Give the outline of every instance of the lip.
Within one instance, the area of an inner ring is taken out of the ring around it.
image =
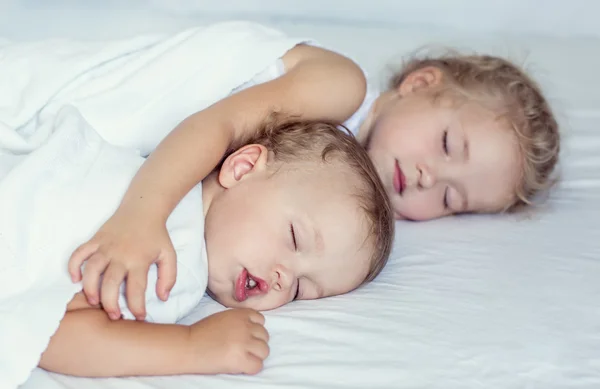
[[[398,160],[395,160],[394,169],[393,183],[395,191],[399,194],[401,195],[404,190],[406,186],[406,178],[403,173],[400,167]]]
[[[248,297],[258,295],[268,291],[269,287],[267,283],[263,280],[249,273],[248,270],[244,268],[238,277],[235,283],[235,290],[234,297],[237,302],[241,302],[245,301]],[[246,289],[246,285],[248,278],[249,278],[255,281],[257,285],[254,289]]]
[[[243,269],[236,281],[235,288],[235,300],[239,302],[242,302],[246,300],[248,296],[246,292],[246,288],[245,286],[247,281],[248,275],[247,269]]]

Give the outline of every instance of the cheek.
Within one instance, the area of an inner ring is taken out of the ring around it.
[[[400,144],[403,139],[405,131],[402,123],[400,123],[394,118],[385,118],[377,123],[373,129],[373,132],[371,142],[372,146],[377,149],[395,149]]]
[[[209,274],[216,282],[220,282],[225,277],[231,276],[228,272],[234,270],[235,263],[244,251],[247,251],[247,244],[249,239],[251,243],[252,236],[247,236],[253,232],[247,228],[247,219],[242,210],[228,204],[218,204],[223,206],[213,208],[214,212],[206,218],[205,231],[205,236],[209,267]]]
[[[428,130],[431,126],[415,121],[408,120],[404,121],[392,120],[387,120],[378,127],[374,129],[374,134],[371,142],[372,154],[379,154],[380,150],[387,150],[399,159],[411,161],[420,159],[435,152],[435,144],[433,131]]]
[[[433,193],[413,192],[402,197],[398,197],[394,204],[395,211],[401,215],[402,215],[402,219],[407,219],[415,221],[423,221],[438,218],[444,215],[443,208],[440,206],[439,201]]]
[[[219,248],[225,248],[233,246],[237,246],[240,241],[251,239],[248,235],[254,234],[256,229],[256,225],[260,223],[261,217],[259,208],[261,204],[256,204],[252,205],[247,199],[240,199],[232,198],[231,201],[226,201],[214,205],[209,216],[206,220],[205,228],[207,239],[210,239],[211,246],[219,246]]]
[[[270,295],[264,297],[264,298],[251,301],[251,299],[247,300],[248,304],[245,308],[251,308],[260,311],[267,311],[275,309],[287,304],[288,302],[287,298],[284,293],[281,293],[273,291]]]
[[[233,299],[223,299],[222,301],[216,300],[220,303],[230,308],[248,308],[253,309],[259,311],[267,311],[275,309],[287,304],[288,302],[285,294],[273,291],[267,295],[256,298],[250,298],[243,302],[238,302]]]
[[[438,151],[434,132],[425,126],[416,126],[410,129],[406,128],[400,129],[399,134],[400,139],[397,143],[396,147],[401,155],[410,160],[417,161],[429,156],[436,155],[436,151]]]

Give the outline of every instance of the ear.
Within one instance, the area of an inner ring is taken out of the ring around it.
[[[438,67],[432,66],[426,66],[409,73],[398,87],[398,92],[402,98],[403,97],[414,92],[438,86],[442,83],[443,75],[442,71]]]
[[[264,146],[256,144],[250,144],[240,148],[226,158],[221,167],[218,177],[220,185],[228,189],[234,186],[246,177],[257,172],[263,171],[266,167],[268,159],[268,151]]]

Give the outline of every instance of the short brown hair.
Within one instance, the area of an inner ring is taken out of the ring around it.
[[[371,256],[369,270],[364,282],[369,282],[376,278],[386,264],[391,251],[394,235],[394,220],[392,208],[383,185],[366,151],[350,133],[342,126],[336,123],[326,121],[308,120],[303,120],[293,117],[284,117],[280,114],[273,114],[266,120],[255,135],[236,145],[231,151],[240,147],[244,144],[261,144],[274,154],[275,160],[283,162],[289,162],[319,158],[322,163],[340,163],[349,168],[351,172],[355,174],[360,184],[356,188],[355,196],[359,199],[361,207],[370,225],[369,233],[367,238],[373,246],[374,250]]]
[[[443,83],[447,91],[458,93],[461,97],[477,102],[490,101],[492,105],[491,109],[513,129],[518,141],[521,157],[521,178],[515,190],[514,198],[505,210],[511,212],[531,204],[533,198],[538,192],[548,190],[554,183],[551,175],[558,161],[560,146],[560,137],[558,124],[547,101],[543,95],[538,84],[516,65],[503,58],[487,55],[462,55],[454,51],[449,51],[441,55],[435,56],[427,55],[415,56],[404,64],[403,69],[390,80],[390,88],[397,88],[410,73],[431,65],[441,70],[443,75]]]

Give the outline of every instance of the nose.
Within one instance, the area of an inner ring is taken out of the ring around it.
[[[270,284],[271,288],[277,291],[285,291],[289,290],[292,286],[294,282],[294,276],[291,270],[281,265],[277,265],[274,270],[272,279]]]
[[[418,184],[420,188],[427,189],[431,188],[435,185],[436,181],[436,177],[432,170],[428,166],[424,165],[417,165],[418,175]]]

